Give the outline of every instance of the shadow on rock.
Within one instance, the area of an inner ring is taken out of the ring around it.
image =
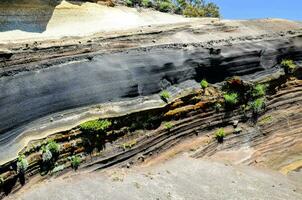
[[[52,16],[55,9],[63,0],[0,0],[0,11],[1,15],[0,20],[0,32],[10,31],[15,30],[19,30],[28,32],[32,32],[41,33],[45,31],[48,24]],[[80,5],[84,2],[71,1],[70,3]]]

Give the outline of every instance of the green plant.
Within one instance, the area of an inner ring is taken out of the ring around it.
[[[271,115],[267,115],[267,116],[262,117],[262,119],[260,119],[258,123],[260,124],[258,125],[263,125],[269,123],[273,121],[273,117]]]
[[[259,98],[255,100],[250,104],[252,105],[250,105],[254,113],[258,114],[259,113],[264,109],[265,103],[265,99],[263,98]]]
[[[224,95],[225,102],[227,105],[231,105],[232,106],[238,103],[239,99],[238,101],[238,94],[236,93],[228,93]]]
[[[183,10],[183,15],[184,15],[188,17],[212,17],[219,18],[220,16],[219,8],[216,4],[212,3],[207,3],[204,1],[192,1],[185,4],[182,3],[182,6],[180,6]]]
[[[203,17],[211,17],[218,18],[220,17],[220,13],[219,8],[216,4],[212,3],[208,3],[206,4],[205,4],[203,8],[205,13],[205,16]]]
[[[46,146],[47,149],[53,154],[58,154],[60,150],[60,145],[54,141],[53,140],[49,140]]]
[[[158,4],[157,9],[162,12],[169,12],[173,10],[173,5],[171,1],[169,0],[166,0],[162,1],[158,1]]]
[[[50,150],[46,148],[42,150],[43,154],[42,152],[42,160],[44,163],[49,162],[50,162],[53,156]]]
[[[72,156],[71,159],[71,167],[76,170],[77,170],[80,165],[81,161],[81,158],[78,156]]]
[[[17,173],[20,174],[24,174],[28,167],[28,162],[25,157],[24,155],[20,155],[17,160]]]
[[[263,84],[257,84],[257,85],[253,87],[252,92],[252,96],[255,97],[262,97],[266,95],[266,90],[267,86]]]
[[[185,8],[184,10],[183,8],[182,14],[187,17],[204,17],[205,15],[205,11],[202,9],[195,7],[191,5],[187,5]]]
[[[225,135],[224,129],[222,128],[218,129],[215,133],[215,137],[219,143],[222,143],[224,139]]]
[[[165,128],[169,130],[172,128],[173,128],[174,124],[170,123],[172,122],[167,122],[165,123],[164,124]]]
[[[129,149],[136,145],[137,143],[137,141],[135,140],[133,140],[126,143],[122,143],[124,144],[122,146],[124,150]]]
[[[208,83],[204,78],[200,83],[200,85],[203,89],[207,88],[209,84]]]
[[[134,2],[131,0],[126,0],[125,2],[127,6],[131,7],[134,6]]]
[[[82,124],[80,126],[81,131],[85,132],[92,133],[103,131],[107,129],[111,126],[112,123],[108,120],[91,120],[93,121],[89,121]]]
[[[148,7],[152,7],[153,6],[151,1],[149,0],[142,0],[141,4],[143,5],[141,6],[148,8]]]
[[[160,93],[160,96],[163,100],[167,102],[170,97],[170,93],[168,91],[164,90]]]
[[[284,69],[286,73],[292,73],[296,67],[296,65],[293,60],[287,59],[283,59],[281,63],[281,65]]]

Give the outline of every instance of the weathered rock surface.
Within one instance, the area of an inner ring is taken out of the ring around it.
[[[204,160],[197,160],[183,156],[158,165],[146,168],[146,167],[123,170],[110,170],[105,173],[78,174],[74,176],[59,178],[32,185],[32,187],[22,189],[19,194],[13,195],[6,199],[25,200],[64,199],[68,200],[81,199],[122,199],[126,200],[135,199],[186,199],[209,199],[213,200],[230,199],[247,200],[245,199],[297,200],[302,198],[301,189],[301,183],[294,182],[279,174],[268,170],[257,170],[250,167],[241,167],[212,162]]]

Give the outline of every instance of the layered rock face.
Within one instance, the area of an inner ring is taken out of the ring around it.
[[[292,76],[284,75],[284,71],[280,64],[283,59],[291,59],[299,66],[302,61],[302,41],[301,24],[279,19],[248,21],[220,21],[216,19],[187,19],[171,16],[169,24],[164,21],[154,22],[146,17],[138,23],[123,30],[104,33],[97,33],[76,38],[72,37],[51,40],[43,33],[37,36],[38,32],[47,32],[47,24],[52,15],[52,10],[60,5],[54,1],[20,1],[12,6],[20,5],[20,15],[9,17],[16,9],[10,9],[8,1],[3,1],[0,8],[6,10],[0,28],[4,32],[16,29],[35,33],[30,40],[17,40],[13,43],[3,42],[0,52],[0,106],[0,162],[0,173],[4,183],[1,194],[20,188],[16,156],[23,153],[30,164],[24,176],[29,178],[37,175],[43,168],[42,148],[49,139],[60,143],[61,149],[56,161],[56,166],[64,166],[61,171],[71,166],[70,156],[80,156],[83,163],[81,169],[91,171],[106,168],[113,165],[134,163],[170,148],[185,139],[198,137],[201,141],[193,157],[208,157],[220,159],[229,154],[229,160],[250,165],[259,165],[287,172],[300,168],[301,137],[300,130],[301,73],[299,69]],[[223,102],[223,94],[221,88],[225,80],[234,77],[249,85],[261,82],[269,85],[266,109],[255,119],[251,110],[244,114],[239,105],[232,110],[227,109],[216,110],[214,104]],[[86,133],[77,126],[83,122],[100,118],[107,118],[113,124],[106,134],[100,151],[88,152]],[[224,144],[218,144],[214,135],[214,129],[225,126],[229,133]],[[161,99],[159,93],[163,90],[168,90],[171,95],[170,102],[166,105]],[[208,80],[212,86],[205,90],[200,90],[199,82],[203,79]],[[235,135],[234,121],[240,124],[242,133]],[[23,16],[23,9],[32,10],[33,15]],[[164,122],[173,121],[173,127],[165,127]],[[237,157],[236,153],[243,151],[243,155]],[[131,29],[138,24],[144,27]],[[34,22],[32,28],[26,21]],[[249,147],[248,151],[241,150],[245,146]],[[89,153],[94,159],[89,161]],[[283,150],[284,146],[288,147],[288,151]],[[31,7],[31,3],[40,6]],[[135,16],[143,16],[136,12]],[[137,11],[131,10],[130,15]]]
[[[12,1],[8,0],[1,1],[0,8],[1,15],[0,22],[0,30],[2,31],[21,30],[29,32],[42,32],[46,30],[46,27],[53,14],[55,7],[60,4],[60,1],[48,0],[16,0]]]

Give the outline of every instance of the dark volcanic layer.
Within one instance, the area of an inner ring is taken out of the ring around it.
[[[222,82],[226,77],[240,76],[244,79],[251,80],[262,78],[280,70],[280,66],[276,65],[284,58],[289,57],[297,61],[302,59],[302,36],[287,39],[266,41],[254,43],[244,43],[228,46],[224,46],[207,49],[194,44],[182,45],[175,47],[164,46],[134,49],[116,53],[99,55],[95,55],[88,58],[62,64],[56,64],[47,68],[30,71],[20,72],[12,76],[2,76],[0,83],[1,92],[0,97],[0,130],[2,134],[7,131],[46,115],[68,109],[129,97],[143,96],[153,94],[172,85],[181,83],[187,80],[192,80],[200,81],[203,77],[212,83]],[[0,140],[4,144],[8,138]]]

